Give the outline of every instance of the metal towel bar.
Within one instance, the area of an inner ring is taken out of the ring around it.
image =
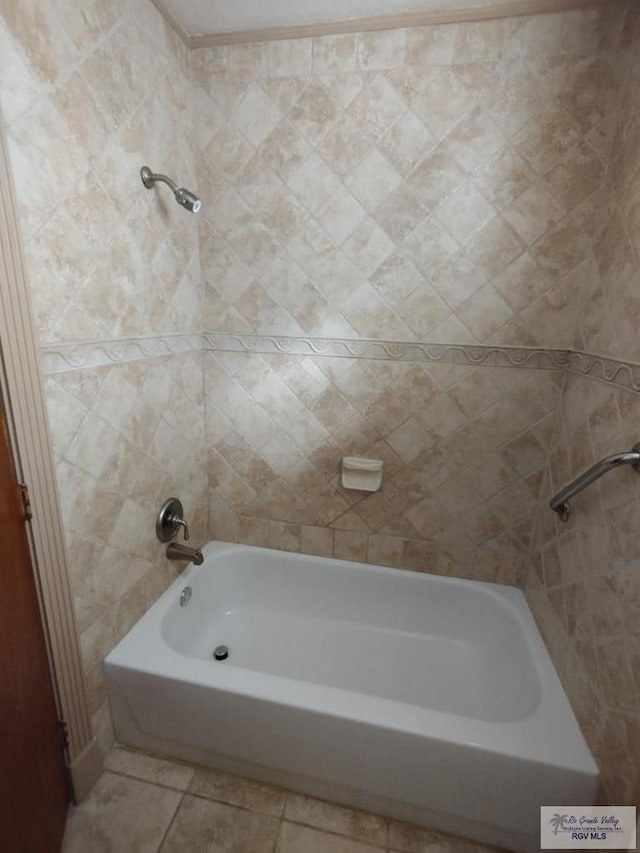
[[[570,499],[609,471],[623,465],[630,464],[636,472],[640,472],[640,442],[634,445],[631,451],[613,454],[604,458],[585,471],[560,491],[551,499],[549,504],[552,510],[557,513],[560,520],[567,521],[571,512]]]

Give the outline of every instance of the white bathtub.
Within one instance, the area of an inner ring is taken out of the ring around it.
[[[190,566],[106,658],[107,683],[117,736],[121,742],[261,779],[321,797],[522,851],[538,850],[539,806],[594,803],[599,776],[521,591],[514,588],[230,544],[209,543],[202,567]],[[229,659],[215,662],[211,652],[222,643],[230,648]],[[187,585],[193,591],[188,605],[180,606],[180,594]]]

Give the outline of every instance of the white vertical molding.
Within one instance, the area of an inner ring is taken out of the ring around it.
[[[98,743],[93,739],[81,664],[80,650],[74,616],[56,479],[51,450],[46,408],[42,389],[36,338],[32,317],[31,303],[16,213],[17,209],[3,122],[0,115],[0,337],[12,420],[20,474],[28,485],[32,504],[31,542],[35,557],[34,565],[60,710],[68,725],[69,741],[69,759],[73,777],[74,767]]]

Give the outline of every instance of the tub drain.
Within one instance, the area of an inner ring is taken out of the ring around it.
[[[226,660],[229,655],[229,651],[228,647],[224,645],[220,645],[214,650],[213,655],[214,659],[218,661]]]

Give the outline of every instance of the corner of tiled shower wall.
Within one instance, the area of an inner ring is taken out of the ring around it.
[[[544,477],[533,565],[525,579],[525,591],[588,742],[600,766],[610,803],[635,804],[640,796],[640,773],[637,759],[640,752],[640,554],[636,533],[640,509],[640,477],[629,468],[610,474],[572,500],[572,515],[567,523],[560,522],[547,506],[551,495],[587,466],[616,450],[630,449],[638,439],[639,396],[593,380],[569,374],[554,427],[549,465]]]
[[[0,4],[0,102],[6,126],[36,324],[40,343],[110,339],[167,332],[190,332],[200,326],[201,295],[197,222],[176,206],[166,187],[145,191],[138,173],[143,164],[175,176],[187,186],[195,186],[188,51],[148,0],[129,2],[47,2],[7,0]],[[154,537],[155,514],[162,500],[172,494],[181,495],[198,540],[205,539],[207,526],[202,353],[82,370],[44,379],[69,557],[70,574],[93,724],[105,750],[113,740],[102,674],[103,657],[175,577],[175,566],[161,559],[161,547]]]
[[[610,803],[640,803],[640,549],[636,533],[640,516],[640,478],[630,467],[611,473],[573,499],[570,521],[560,523],[546,505],[551,495],[590,464],[613,452],[630,449],[640,438],[640,394],[568,372],[554,427],[548,468],[545,472],[540,504],[533,566],[526,576],[525,591],[590,746],[599,763]],[[626,22],[622,47],[629,63],[616,120],[611,130],[606,194],[595,225],[593,257],[584,284],[577,345],[585,349],[632,360],[639,357],[640,283],[640,7],[632,3]]]
[[[632,3],[625,30],[621,61],[626,61],[626,74],[611,135],[605,190],[593,224],[593,261],[584,284],[580,317],[580,347],[589,351],[634,361],[640,361],[640,342],[637,331],[640,314],[640,296],[638,260],[640,253],[640,193],[639,182],[640,152],[638,148],[638,125],[640,121],[640,104],[638,98],[640,83],[640,10],[637,3]]]

